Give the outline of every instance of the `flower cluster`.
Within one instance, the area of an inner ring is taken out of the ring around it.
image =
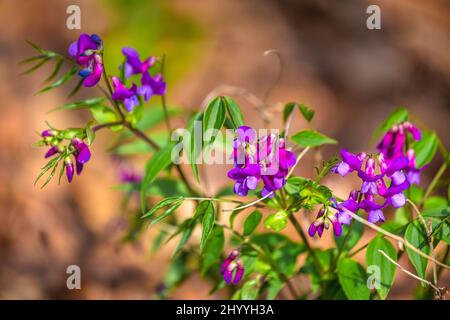
[[[419,129],[409,122],[403,122],[395,125],[387,132],[378,144],[377,148],[384,157],[385,161],[389,163],[400,157],[405,157],[408,159],[409,163],[405,170],[409,183],[414,184],[420,184],[420,171],[425,168],[420,169],[416,167],[416,163],[414,149],[407,147],[409,146],[408,139],[408,134],[410,134],[415,141],[419,141],[421,138],[421,133]]]
[[[76,61],[83,69],[79,71],[79,75],[83,78],[83,85],[86,87],[91,87],[96,85],[100,80],[102,75],[103,69],[102,54],[103,46],[101,38],[95,34],[89,35],[84,33],[80,35],[79,39],[70,45],[68,51],[70,56],[76,60]]]
[[[73,137],[70,141],[70,143],[64,146],[62,145],[63,139],[57,130],[51,129],[43,131],[41,134],[44,144],[50,147],[46,153],[44,158],[49,158],[58,155],[64,158],[64,163],[67,179],[69,183],[73,180],[74,173],[81,174],[84,166],[89,160],[91,157],[91,153],[87,144],[81,139],[77,137]],[[72,158],[73,157],[75,161],[75,166]]]
[[[161,74],[157,74],[153,76],[150,75],[149,70],[157,61],[156,57],[153,56],[148,58],[143,61],[140,60],[138,52],[134,49],[129,47],[126,47],[121,50],[126,59],[124,66],[125,79],[127,79],[133,75],[141,75],[140,84],[139,88],[134,82],[128,89],[121,81],[118,77],[112,77],[114,92],[111,99],[122,101],[128,112],[131,112],[139,103],[139,97],[142,97],[144,101],[148,101],[153,95],[164,95],[166,90],[166,85]]]
[[[233,250],[230,254],[224,261],[221,266],[221,272],[226,283],[229,284],[237,284],[242,278],[244,274],[244,267],[239,257],[239,250]]]
[[[237,129],[237,136],[233,142],[233,155],[235,167],[228,172],[228,177],[235,181],[234,188],[234,192],[241,196],[246,196],[250,190],[255,190],[262,179],[264,186],[261,193],[264,196],[268,195],[273,196],[273,192],[281,188],[285,185],[288,172],[290,167],[294,166],[296,161],[295,156],[291,151],[286,150],[284,140],[273,134],[257,139],[255,130],[247,126],[242,126]]]

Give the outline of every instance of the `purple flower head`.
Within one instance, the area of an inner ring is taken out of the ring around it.
[[[76,149],[76,159],[77,163],[84,164],[90,160],[91,154],[88,145],[82,140],[78,138],[73,138],[72,140],[72,144]]]
[[[236,167],[232,169],[228,172],[228,177],[233,180],[235,180],[234,188],[233,189],[235,193],[241,196],[246,196],[249,190],[255,190],[260,180],[260,166],[256,164],[251,164],[244,167]]]
[[[45,155],[45,158],[47,158],[51,157],[60,152],[61,152],[60,148],[57,146],[53,146],[49,148]]]
[[[333,198],[330,199],[332,203],[331,206],[338,211],[336,213],[337,220],[338,218],[339,223],[344,224],[350,224],[352,218],[351,217],[344,209],[348,210],[354,213],[356,213],[359,208],[359,206],[357,202],[358,192],[354,190],[350,192],[348,199],[339,203]]]
[[[221,272],[226,283],[229,284],[235,284],[239,283],[242,278],[244,274],[244,267],[239,257],[239,250],[233,250],[230,254],[224,261],[221,266]]]
[[[125,168],[121,168],[119,172],[120,176],[120,181],[124,182],[125,183],[130,183],[134,184],[141,183],[142,179],[142,176],[134,171],[130,169]]]
[[[66,157],[64,161],[64,163],[66,171],[66,176],[69,183],[72,181],[74,173],[74,165],[70,157]]]
[[[112,81],[114,89],[114,91],[112,95],[112,99],[122,101],[124,105],[128,112],[130,112],[139,104],[139,100],[136,94],[137,92],[137,87],[134,83],[131,88],[127,88],[120,80],[118,77],[112,77]]]
[[[330,222],[332,224],[334,233],[338,237],[342,235],[342,225],[336,213],[326,212],[322,207],[319,211],[315,221],[312,223],[308,229],[308,233],[310,237],[314,237],[316,233],[321,237],[323,233],[324,229],[329,229]]]
[[[404,129],[402,124],[398,124],[400,125],[395,125],[387,132],[379,143],[378,142],[377,148],[386,158],[388,160],[394,159],[399,156],[403,155],[403,148],[405,144],[405,138],[406,140]]]
[[[420,184],[420,172],[425,169],[428,166],[426,165],[420,169],[417,168],[416,164],[415,153],[413,149],[411,149],[407,151],[408,166],[406,171],[407,173],[407,179],[410,184]]]
[[[341,174],[339,175],[344,176],[356,170],[357,171],[361,169],[361,166],[363,161],[366,157],[366,153],[361,153],[357,155],[353,154],[349,152],[345,149],[342,149],[341,154],[342,160],[343,161],[331,170],[335,173]]]
[[[141,85],[136,92],[143,97],[146,102],[154,95],[164,95],[166,90],[166,85],[161,74],[158,74],[153,77],[147,72],[144,72],[141,78]]]
[[[380,205],[375,202],[373,194],[365,194],[365,198],[360,203],[359,207],[364,210],[368,213],[368,221],[372,223],[382,222],[386,221],[385,220],[382,210],[385,206],[384,205]]]
[[[72,43],[69,47],[69,55],[76,60],[76,61],[83,69],[79,71],[79,75],[83,78],[83,85],[86,87],[91,87],[97,84],[100,80],[103,70],[103,63],[101,53],[100,53],[103,49],[102,41],[98,35],[94,34],[90,36],[84,33],[80,35],[78,40]]]
[[[143,61],[140,60],[139,54],[134,48],[130,47],[124,47],[122,50],[123,55],[126,57],[125,68],[125,75],[127,79],[132,75],[137,74],[142,74],[147,73],[148,69],[154,65],[156,61],[156,57],[154,56],[149,57]]]
[[[57,132],[55,130],[49,129],[45,129],[47,130],[42,131],[41,135],[43,138],[52,137],[56,136]]]

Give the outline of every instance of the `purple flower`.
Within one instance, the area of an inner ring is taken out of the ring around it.
[[[44,138],[48,137],[52,137],[56,136],[57,132],[56,131],[51,129],[47,129],[47,130],[42,131],[41,136]]]
[[[73,138],[72,141],[71,141],[76,150],[75,150],[74,154],[76,161],[75,166],[76,164],[76,171],[77,175],[80,175],[83,169],[84,165],[84,164],[88,162],[91,156],[91,153],[87,144],[82,140],[78,138]]]
[[[127,88],[120,80],[118,77],[112,77],[112,82],[114,87],[114,91],[112,95],[112,99],[122,101],[124,105],[128,112],[130,112],[139,104],[139,100],[136,94],[137,90],[137,87],[134,83],[131,88]]]
[[[131,183],[136,184],[141,182],[142,180],[142,176],[138,174],[134,171],[130,169],[125,168],[121,168],[119,172],[120,176],[120,180],[125,183]]]
[[[339,175],[344,176],[356,170],[356,171],[360,170],[362,163],[362,161],[366,158],[366,154],[365,153],[361,153],[357,155],[353,154],[349,152],[345,149],[342,149],[341,154],[342,160],[343,161],[331,170],[335,173],[341,174]]]
[[[244,167],[236,167],[232,169],[228,172],[228,177],[233,180],[235,180],[234,188],[233,189],[235,193],[241,196],[247,196],[249,190],[255,190],[260,180],[260,166],[256,164],[252,164]]]
[[[66,157],[64,163],[65,166],[67,179],[69,183],[72,181],[74,173],[74,166],[72,160],[69,158],[71,157]]]
[[[224,261],[221,266],[221,272],[226,283],[229,284],[235,284],[239,283],[242,278],[244,274],[244,267],[241,261],[238,256],[239,256],[239,250],[233,250],[230,254]]]
[[[49,148],[45,155],[45,158],[47,158],[51,157],[60,152],[61,152],[60,148],[57,146],[53,146]]]
[[[83,85],[86,87],[91,87],[97,84],[101,78],[103,70],[103,63],[101,53],[103,49],[102,41],[98,35],[94,34],[90,36],[84,33],[80,35],[78,40],[72,43],[69,47],[69,55],[76,60],[76,61],[83,69],[79,71],[79,75],[83,78]]]
[[[384,205],[380,205],[375,202],[374,200],[374,196],[371,194],[366,194],[364,199],[360,203],[359,207],[364,210],[368,213],[368,221],[372,223],[382,222],[386,221],[385,220],[382,210],[384,207]]]
[[[149,57],[143,61],[140,60],[139,54],[134,48],[130,47],[124,47],[122,50],[123,55],[126,57],[125,68],[125,75],[127,79],[132,75],[137,74],[143,74],[147,73],[148,69],[154,65],[156,61],[156,57],[154,56]]]
[[[336,216],[338,219],[339,223],[344,224],[350,224],[352,218],[351,217],[344,209],[344,208],[354,213],[356,213],[359,208],[359,206],[357,202],[358,192],[354,190],[350,192],[348,199],[340,203],[339,203],[333,198],[329,199],[332,201],[332,207],[336,209],[337,211]]]
[[[341,223],[338,218],[337,214],[326,211],[322,208],[318,213],[316,220],[312,223],[308,229],[308,233],[310,237],[314,237],[316,233],[321,237],[323,233],[324,229],[328,229],[330,221],[333,227],[334,234],[338,237],[342,235],[342,227]]]
[[[164,95],[166,90],[166,85],[161,74],[158,74],[153,77],[147,72],[144,72],[141,78],[141,85],[136,92],[143,97],[145,101],[148,101],[152,95]]]

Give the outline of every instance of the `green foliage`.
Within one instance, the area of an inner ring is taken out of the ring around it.
[[[415,247],[425,253],[429,255],[430,250],[427,239],[426,232],[423,226],[417,219],[408,224],[405,234],[405,239]],[[422,278],[426,278],[426,271],[428,260],[412,250],[406,246],[406,251],[408,255],[409,259],[416,270],[418,275]]]
[[[360,223],[358,223],[352,222],[351,228],[349,225],[342,225],[342,235],[339,237],[334,236],[334,239],[338,248],[341,248],[342,251],[349,251],[358,243],[362,236],[364,232],[364,225]],[[345,241],[345,245],[346,246],[342,247],[344,244],[344,239],[346,239]]]
[[[294,196],[298,201],[299,206],[303,207],[310,210],[316,205],[322,204],[324,205],[328,205],[332,196],[332,192],[329,188],[309,179],[298,177],[289,178],[285,187],[286,191],[290,194]]]
[[[199,208],[203,208],[201,210],[197,210],[195,215],[200,214],[203,216],[202,223],[202,234],[200,244],[200,249],[202,252],[208,239],[214,227],[215,221],[215,209],[211,201],[203,201],[199,206]]]
[[[239,107],[234,100],[229,97],[225,96],[226,97],[221,97],[222,102],[225,104],[228,114],[233,125],[233,128],[237,128],[244,125],[244,123],[243,116]]]
[[[261,211],[255,210],[246,218],[244,224],[244,228],[243,235],[246,236],[252,234],[260,222],[262,217]]]
[[[146,202],[145,195],[146,197],[146,192],[151,183],[156,179],[157,175],[171,164],[171,160],[172,144],[168,144],[167,146],[161,149],[154,154],[148,161],[146,165],[145,171],[145,175],[141,187],[141,207],[144,212],[146,207]]]
[[[295,107],[297,107],[304,118],[307,122],[311,122],[314,116],[315,112],[312,108],[309,107],[304,104],[298,104],[294,102],[290,102],[285,105],[283,112],[283,120],[286,122],[289,117],[292,113],[294,111]]]
[[[224,248],[225,240],[223,228],[216,225],[210,234],[207,242],[206,242],[202,253],[201,268],[202,272],[205,273],[216,263],[219,264],[220,262],[220,258],[222,254]]]
[[[299,145],[303,147],[318,147],[327,144],[335,144],[338,142],[337,141],[318,132],[313,130],[304,130],[297,133],[290,137],[291,140]]]
[[[268,215],[264,221],[264,227],[278,232],[282,230],[287,226],[289,214],[285,211],[281,210],[276,213]]]
[[[378,282],[375,287],[380,286],[377,290],[382,300],[386,298],[394,280],[396,271],[396,266],[391,262],[383,255],[379,252],[380,250],[387,254],[392,260],[397,261],[397,253],[395,249],[389,241],[381,237],[374,237],[370,242],[367,248],[366,255],[366,262],[367,268],[374,266],[379,268],[379,274],[380,278]]]
[[[415,152],[416,164],[419,169],[431,161],[434,157],[438,147],[438,138],[434,132],[426,132],[426,131],[422,133],[422,139],[416,142],[413,146]]]
[[[403,122],[408,120],[409,114],[407,110],[403,107],[400,107],[395,110],[389,116],[375,131],[373,135],[374,139],[378,138],[391,129],[393,125]]]
[[[209,143],[213,143],[217,135],[217,131],[221,129],[224,125],[226,112],[227,108],[224,100],[220,97],[216,97],[209,103],[204,112],[203,119],[203,135],[205,138],[205,134],[208,130],[210,133],[208,141]],[[216,130],[216,132],[210,131],[212,130]]]
[[[337,270],[338,274],[338,278],[344,292],[348,299],[353,300],[368,300],[370,296],[370,290],[367,286],[367,277],[366,273],[361,265],[357,262],[353,260],[348,258],[344,258],[339,261]]]

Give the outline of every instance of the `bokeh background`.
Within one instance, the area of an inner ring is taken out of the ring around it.
[[[179,126],[185,125],[188,112],[198,109],[206,95],[220,84],[243,87],[262,99],[278,75],[278,62],[275,56],[263,56],[266,49],[276,49],[281,53],[283,67],[281,77],[266,100],[273,105],[290,101],[302,102],[316,109],[314,127],[339,141],[341,145],[353,150],[375,146],[370,139],[372,132],[388,114],[398,106],[408,106],[417,121],[435,129],[450,148],[450,4],[443,0],[417,1],[410,0],[332,1],[317,0],[202,0],[139,1],[135,0],[76,1],[0,0],[0,113],[0,298],[81,299],[152,299],[166,271],[176,240],[154,254],[149,251],[153,231],[145,232],[136,243],[121,243],[126,226],[121,207],[121,191],[113,187],[118,184],[117,167],[107,150],[113,138],[112,133],[100,132],[93,147],[93,157],[82,176],[76,178],[72,185],[52,183],[42,190],[32,185],[44,161],[43,150],[33,147],[37,132],[43,129],[45,119],[60,128],[83,125],[89,117],[85,112],[64,112],[47,114],[48,110],[65,103],[69,87],[34,96],[51,70],[51,65],[29,76],[18,76],[25,68],[17,62],[35,53],[24,41],[30,40],[54,51],[66,52],[68,45],[77,38],[80,32],[97,33],[104,39],[107,65],[111,73],[121,61],[120,48],[127,45],[135,46],[143,55],[166,53],[169,104],[182,109],[175,122]],[[193,273],[181,286],[168,294],[171,299],[225,298],[227,292],[220,291],[209,297],[212,285]],[[212,193],[227,184],[224,167],[203,169],[204,186]],[[391,299],[410,299],[417,282],[399,273],[390,295]],[[82,289],[70,291],[66,287],[66,267],[72,264],[80,265],[82,272]],[[382,30],[366,29],[366,9],[369,4],[378,4],[381,8]],[[81,30],[67,30],[66,25],[66,7],[75,3],[81,7]],[[256,127],[263,127],[262,116],[245,100],[238,97],[248,123]],[[331,177],[324,181],[345,197],[355,181]],[[297,172],[311,177],[315,156],[311,153]],[[281,127],[281,109],[275,107],[271,127]],[[431,163],[422,182],[427,183],[439,163]],[[338,147],[327,147],[322,151],[325,157],[338,153]],[[331,239],[326,237],[320,243],[315,240],[315,245],[331,245]],[[306,124],[298,120],[293,123],[293,130],[302,128]],[[83,91],[77,98],[92,96],[92,92]],[[301,217],[304,227],[311,217]],[[189,214],[191,208],[184,208],[183,214]],[[400,263],[409,266],[404,256]],[[294,232],[288,228],[285,232],[294,236]],[[442,284],[449,284],[448,274]]]

